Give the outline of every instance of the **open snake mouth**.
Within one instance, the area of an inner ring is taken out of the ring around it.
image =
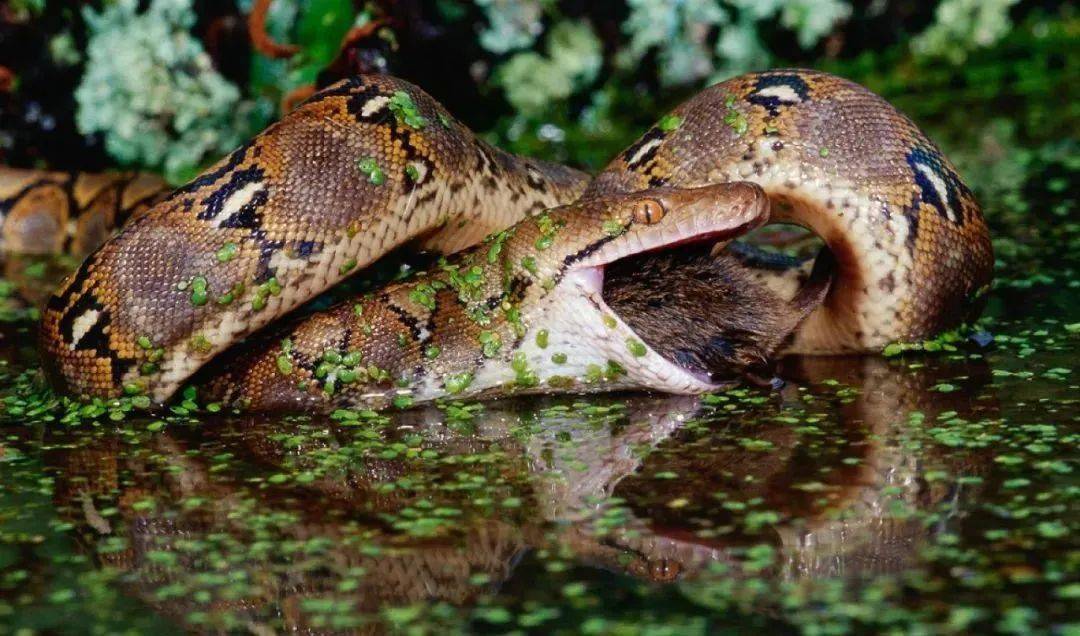
[[[737,378],[721,371],[722,362],[707,352],[728,346],[720,328],[688,329],[686,323],[693,320],[698,313],[711,311],[716,300],[707,292],[718,291],[706,281],[701,291],[707,296],[695,298],[685,288],[686,280],[668,280],[667,276],[676,270],[666,265],[680,261],[684,255],[691,254],[711,263],[710,251],[719,243],[725,243],[748,232],[762,223],[762,215],[748,215],[746,222],[718,224],[705,219],[697,219],[647,243],[639,240],[625,242],[610,250],[601,250],[570,269],[559,286],[573,289],[573,296],[587,300],[578,306],[563,306],[558,311],[577,315],[561,317],[565,321],[577,321],[579,337],[598,354],[606,356],[606,367],[621,368],[625,373],[624,381],[631,386],[674,393],[700,393],[718,389]],[[696,276],[690,269],[678,271],[680,277]],[[667,306],[671,293],[680,293],[679,299]],[[590,328],[583,328],[583,322],[591,322]]]
[[[607,252],[601,251],[571,269],[565,282],[590,305],[566,306],[559,311],[577,312],[578,316],[563,318],[564,324],[576,321],[583,340],[626,373],[627,385],[675,393],[697,393],[711,391],[740,380],[776,387],[775,357],[803,321],[825,299],[835,272],[830,252],[823,250],[814,260],[768,255],[756,248],[731,241],[744,236],[767,221],[765,215],[750,212],[740,221],[699,218],[647,244],[640,241],[621,245]],[[603,322],[605,329],[586,329],[581,324],[589,320]],[[772,268],[769,277],[761,278],[762,271]],[[616,350],[621,342],[630,353]]]

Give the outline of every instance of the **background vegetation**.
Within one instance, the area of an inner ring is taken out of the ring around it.
[[[954,112],[959,126],[941,127],[961,136],[989,134],[1006,145],[1027,132],[992,120],[987,133],[962,126],[971,107],[1007,112],[1008,101],[1032,92],[1062,95],[1050,111],[1033,111],[1019,127],[1066,132],[1076,120],[1077,37],[1080,33],[1080,15],[1069,3],[1008,0],[873,0],[865,3],[842,0],[458,0],[271,0],[264,31],[284,48],[275,60],[254,48],[247,24],[254,0],[100,0],[93,2],[15,0],[0,9],[0,63],[5,69],[0,112],[0,162],[85,169],[117,164],[163,173],[180,183],[280,115],[283,99],[356,72],[391,72],[423,86],[473,127],[509,149],[596,169],[643,130],[657,114],[706,84],[745,71],[783,65],[816,66],[862,82],[893,100],[917,119],[926,113]]]
[[[1077,129],[1080,116],[1080,13],[1071,2],[1002,0],[490,0],[97,0],[89,2],[16,0],[0,7],[0,164],[91,170],[118,166],[160,172],[175,183],[182,183],[253,134],[312,91],[354,73],[392,73],[419,84],[487,139],[509,150],[596,170],[645,130],[659,115],[709,83],[749,70],[781,66],[809,66],[831,71],[869,86],[914,118],[952,158],[982,201],[994,231],[1000,268],[1034,268],[1033,239],[1072,242],[1078,185]],[[1053,200],[1048,209],[1032,209],[1038,200]],[[265,20],[253,26],[250,16],[262,10]],[[1033,212],[1048,224],[1041,228],[1030,222]]]
[[[663,113],[705,85],[745,71],[780,66],[816,67],[859,81],[886,97],[920,124],[957,165],[982,202],[995,237],[999,288],[1053,280],[1035,246],[1049,242],[1073,250],[1080,232],[1076,219],[1080,164],[1076,133],[1080,126],[1080,12],[1073,3],[1048,0],[454,0],[16,0],[0,5],[0,164],[82,170],[125,167],[162,173],[174,183],[183,183],[316,89],[355,73],[392,73],[421,85],[482,136],[512,151],[597,170]]]

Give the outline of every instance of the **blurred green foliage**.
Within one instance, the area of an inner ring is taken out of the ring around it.
[[[972,49],[993,45],[1005,35],[1011,27],[1008,10],[1020,0],[945,0],[937,7],[935,23],[912,41],[913,51],[922,56],[946,58],[952,64],[963,63]]]
[[[521,109],[497,122],[488,139],[514,151],[597,170],[645,129],[661,114],[703,86],[746,71],[779,66],[808,66],[823,69],[865,84],[930,129],[934,139],[970,136],[971,108],[979,109],[987,120],[993,115],[1010,116],[1015,112],[1044,136],[1053,127],[1063,133],[1080,118],[1080,100],[1075,99],[1080,57],[1075,43],[1080,35],[1080,18],[1068,8],[1056,13],[1032,12],[1019,24],[1012,24],[1007,11],[1013,0],[973,5],[947,0],[934,12],[934,19],[923,31],[887,47],[867,49],[851,57],[830,57],[805,51],[797,56],[772,52],[762,33],[766,27],[787,26],[799,33],[799,43],[821,40],[834,28],[856,29],[831,22],[824,28],[821,15],[833,15],[838,21],[850,14],[838,7],[817,7],[809,24],[792,23],[796,3],[744,3],[755,8],[718,31],[716,47],[707,58],[708,71],[664,76],[664,50],[670,50],[670,37],[648,45],[658,53],[661,88],[655,89],[636,72],[623,71],[620,63],[627,55],[638,56],[634,40],[647,30],[633,35],[593,84],[568,100],[550,94],[543,110]],[[690,3],[670,3],[670,12],[685,11]],[[1037,97],[1042,106],[1025,101],[1023,110],[1016,107],[1018,100]],[[624,28],[636,23],[633,12],[624,24]],[[1047,100],[1044,96],[1059,94],[1062,100]],[[575,98],[585,106],[573,108]]]
[[[551,103],[567,99],[577,90],[592,83],[595,79],[602,64],[601,44],[588,25],[563,21],[555,25],[550,31],[546,40],[547,55],[542,55],[533,51],[518,53],[501,66],[495,78],[518,113],[524,116],[543,117],[546,109]]]
[[[413,29],[440,32],[462,26],[454,37],[472,37],[464,48],[476,52],[468,73],[475,85],[462,88],[499,104],[491,116],[458,113],[491,141],[510,150],[595,170],[639,134],[661,113],[705,85],[745,71],[785,65],[814,66],[863,82],[926,126],[924,117],[947,121],[944,135],[966,134],[962,108],[1008,109],[1008,99],[1038,93],[1076,95],[1078,15],[1067,3],[1022,3],[1018,0],[943,0],[936,4],[883,0],[865,6],[843,0],[624,0],[582,9],[581,4],[554,0],[440,0],[419,19],[397,21],[379,37],[390,41],[391,59],[413,55],[407,45],[396,49],[395,31]],[[248,73],[237,84],[219,74],[193,32],[193,0],[112,0],[100,11],[84,10],[89,36],[84,52],[75,50],[70,37],[49,43],[57,63],[85,58],[85,72],[77,93],[79,130],[103,135],[108,153],[121,164],[164,172],[171,180],[181,181],[275,118],[283,95],[318,80],[339,54],[342,38],[350,28],[384,16],[384,3],[343,0],[274,0],[266,29],[277,40],[296,44],[301,51],[288,60],[272,60],[252,51]],[[1023,125],[1046,129],[1076,121],[1078,99],[1065,99],[1048,109],[1026,109]],[[252,0],[237,0],[236,11],[247,13]],[[424,68],[428,61],[413,61],[411,69]],[[439,46],[458,46],[451,38]]]
[[[86,50],[86,71],[75,95],[79,106],[76,117],[81,133],[103,133],[107,151],[120,162],[163,172],[171,179],[181,180],[191,175],[203,162],[224,155],[253,131],[250,103],[241,100],[241,90],[218,74],[200,42],[189,33],[195,19],[190,0],[153,0],[145,11],[139,12],[136,0],[117,0],[98,13],[87,7],[83,12],[90,35]]]

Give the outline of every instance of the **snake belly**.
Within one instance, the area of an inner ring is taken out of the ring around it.
[[[61,388],[77,394],[99,396],[146,391],[157,401],[165,401],[187,377],[217,353],[409,239],[426,238],[432,247],[451,253],[548,206],[617,196],[657,187],[689,188],[744,180],[758,184],[771,203],[770,221],[800,224],[819,234],[835,261],[832,284],[821,305],[793,331],[786,352],[810,354],[876,351],[891,341],[924,339],[972,315],[991,276],[992,250],[980,208],[952,166],[911,121],[864,87],[827,74],[798,69],[744,75],[706,89],[665,116],[591,181],[572,169],[510,156],[478,141],[420,89],[389,77],[356,77],[330,87],[123,229],[67,280],[43,312],[42,339],[48,365]],[[774,292],[789,298],[797,294],[799,271],[755,273]],[[518,309],[524,328],[538,318],[526,296]],[[559,233],[552,241],[576,240],[573,233]],[[514,374],[512,358],[503,373]]]

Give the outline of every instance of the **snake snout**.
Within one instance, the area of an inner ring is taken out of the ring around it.
[[[578,269],[604,266],[621,259],[667,250],[688,244],[713,244],[729,241],[765,224],[769,218],[769,199],[758,185],[746,182],[735,182],[680,189],[662,188],[644,191],[627,197],[620,203],[621,211],[629,220],[626,230],[610,239],[602,241],[587,256],[573,265]]]
[[[658,197],[672,218],[677,229],[684,234],[687,241],[699,241],[701,234],[713,233],[722,235],[726,238],[733,238],[767,222],[770,209],[769,198],[759,185],[749,182],[729,182],[690,188],[663,191]]]

